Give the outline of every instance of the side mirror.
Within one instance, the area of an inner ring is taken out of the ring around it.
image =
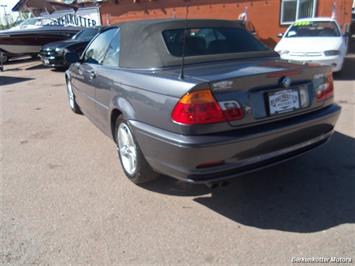
[[[76,63],[80,61],[80,58],[78,54],[76,53],[71,52],[67,52],[65,55],[65,60],[70,64]]]
[[[284,34],[283,33],[279,33],[277,36],[278,38],[282,38]]]

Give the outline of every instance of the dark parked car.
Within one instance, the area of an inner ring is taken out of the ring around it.
[[[83,52],[89,42],[101,31],[102,27],[97,27],[93,28],[87,28],[82,30],[76,34],[70,39],[65,40],[51,43],[44,45],[41,50],[40,53],[41,58],[44,65],[56,68],[66,68],[70,65],[65,60],[64,54],[67,52],[73,52],[79,55]]]
[[[341,108],[333,103],[333,81],[330,67],[311,64],[299,64],[282,61],[277,54],[267,48],[242,27],[239,22],[212,20],[153,20],[154,21],[129,22],[106,29],[90,43],[79,60],[76,54],[68,53],[66,58],[73,63],[66,73],[67,88],[70,108],[77,113],[83,112],[95,125],[116,142],[119,156],[125,173],[133,182],[140,183],[150,180],[158,173],[174,177],[184,181],[200,183],[215,182],[277,163],[303,153],[327,142],[331,136]]]

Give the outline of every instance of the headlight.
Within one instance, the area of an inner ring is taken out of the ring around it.
[[[328,50],[323,53],[327,56],[335,56],[340,54],[340,51],[338,50]]]
[[[55,48],[55,52],[59,54],[63,54],[64,53],[64,49],[62,48]]]

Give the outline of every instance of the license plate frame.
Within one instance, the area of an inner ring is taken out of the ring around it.
[[[281,89],[267,94],[267,99],[269,110],[270,115],[276,115],[290,112],[295,111],[301,108],[301,99],[299,90],[295,88],[291,88],[289,89]]]

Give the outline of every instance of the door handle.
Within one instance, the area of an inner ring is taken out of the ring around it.
[[[93,71],[91,71],[90,74],[90,79],[92,80],[96,78],[96,73]]]

